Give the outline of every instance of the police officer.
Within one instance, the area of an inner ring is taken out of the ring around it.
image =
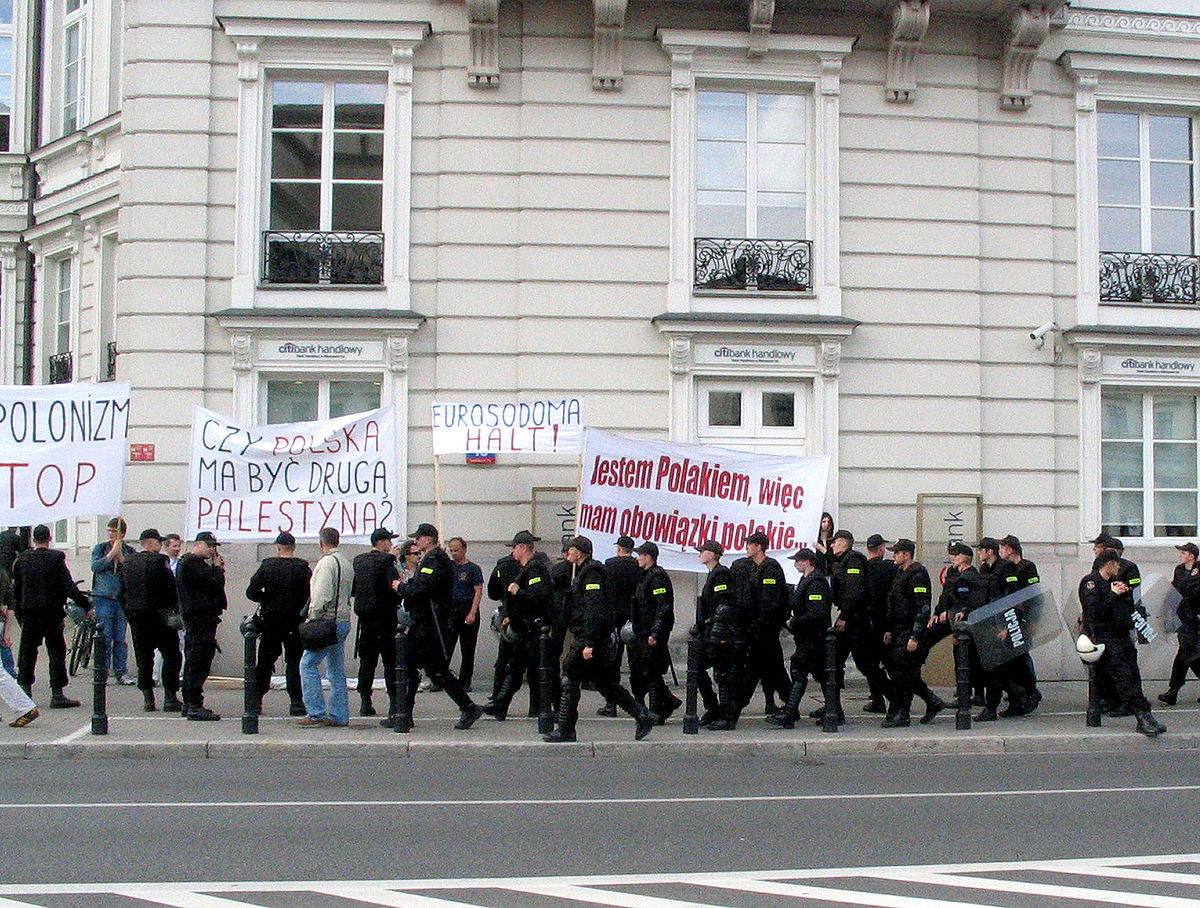
[[[883,719],[882,728],[909,727],[911,703],[915,693],[926,700],[926,712],[921,721],[927,725],[945,706],[945,702],[930,691],[921,677],[920,671],[923,658],[921,643],[924,638],[931,613],[931,583],[927,570],[915,558],[915,543],[903,537],[890,547],[897,570],[888,599],[888,622],[883,641],[888,647],[888,668],[895,691],[890,713]]]
[[[1023,557],[1021,541],[1011,533],[999,540],[1000,562],[995,566],[1004,584],[1004,595],[1038,585],[1040,581],[1036,565]],[[1001,715],[1018,716],[1027,714],[1035,710],[1043,697],[1037,687],[1035,667],[1031,656],[1027,653],[1008,666],[1008,677],[1012,685],[1009,690],[1009,706]],[[1018,616],[1023,626],[1027,624],[1028,616],[1036,614],[1041,605],[1041,596],[1034,596],[1018,608]]]
[[[832,600],[839,610],[834,627],[837,642],[836,659],[839,689],[844,687],[844,669],[848,657],[853,656],[855,666],[867,679],[870,704],[883,703],[887,684],[878,655],[878,647],[873,634],[871,616],[870,568],[867,557],[853,548],[855,536],[847,530],[837,530],[832,538],[828,560],[831,567],[829,579],[832,590]]]
[[[869,535],[866,541],[867,555],[867,584],[869,636],[870,645],[864,647],[864,656],[871,661],[879,685],[879,697],[873,696],[863,708],[864,712],[886,714],[890,712],[888,702],[893,696],[892,685],[883,666],[886,660],[887,648],[882,645],[882,639],[887,627],[887,604],[897,567],[886,551],[887,541],[879,533]]]
[[[415,574],[403,587],[404,607],[412,623],[408,631],[408,654],[409,676],[406,692],[410,716],[419,682],[419,670],[424,667],[433,685],[445,691],[460,709],[460,718],[454,727],[459,730],[468,730],[483,713],[482,708],[474,703],[448,665],[448,654],[445,644],[447,633],[446,624],[452,615],[453,565],[449,557],[437,544],[439,537],[438,528],[423,522],[409,536],[414,540],[421,558]],[[399,591],[401,585],[398,579],[393,586]]]
[[[736,591],[732,570],[721,563],[724,547],[717,540],[707,540],[698,547],[699,559],[708,573],[699,598],[697,621],[702,642],[702,678],[708,680],[708,667],[712,669],[716,687],[713,705],[706,698],[706,711],[699,721],[700,727],[718,731],[735,729],[739,711],[737,695],[738,687],[738,671],[744,659],[745,639],[745,612]]]
[[[605,589],[607,576],[603,565],[592,558],[593,546],[589,537],[575,536],[568,544],[567,559],[576,569],[566,607],[565,623],[572,640],[562,663],[561,693],[556,728],[542,739],[550,743],[575,742],[581,683],[594,680],[597,690],[609,701],[613,702],[636,719],[635,740],[641,740],[651,731],[656,718],[622,686],[613,684],[606,660],[610,657],[612,616]]]
[[[531,666],[537,667],[541,627],[548,618],[553,600],[553,591],[546,557],[536,550],[536,544],[540,539],[527,530],[520,530],[510,542],[512,558],[522,567],[505,591],[501,636],[510,642],[509,659],[501,685],[494,700],[483,707],[484,713],[502,721],[506,718],[510,703]]]
[[[793,559],[801,577],[791,594],[791,613],[786,623],[795,640],[795,651],[790,662],[792,686],[782,710],[766,719],[768,725],[779,728],[793,728],[798,718],[800,702],[805,692],[809,675],[819,684],[824,682],[825,638],[830,624],[832,595],[827,578],[817,568],[817,562],[823,558],[805,547],[796,552]]]
[[[649,695],[649,707],[660,725],[683,703],[665,686],[664,675],[670,666],[669,639],[674,623],[673,586],[669,576],[657,563],[659,549],[653,541],[646,541],[635,550],[642,574],[632,600],[632,616],[634,643],[629,650],[632,668],[631,687],[635,699],[644,702],[643,698]]]
[[[358,618],[358,649],[359,665],[357,687],[360,698],[359,716],[376,716],[372,700],[376,663],[381,660],[385,688],[389,701],[388,716],[379,723],[385,727],[393,727],[398,708],[397,680],[395,676],[395,638],[397,623],[397,609],[402,599],[395,586],[400,576],[392,544],[397,535],[384,527],[378,527],[370,535],[371,550],[356,555],[352,563],[354,611]]]
[[[629,535],[621,535],[615,542],[616,554],[605,561],[604,565],[608,575],[608,585],[613,627],[619,630],[631,619],[634,594],[643,576],[643,571],[634,553],[635,542]],[[626,652],[625,644],[619,633],[612,649],[612,682],[619,683],[623,657]],[[607,703],[597,711],[599,716],[615,717],[617,712],[615,703]],[[634,654],[629,653],[632,684]]]
[[[167,556],[161,553],[162,537],[156,529],[150,528],[142,531],[139,537],[140,549],[126,556],[116,568],[121,582],[121,604],[131,629],[137,672],[137,684],[144,696],[144,711],[156,711],[152,675],[155,651],[161,652],[163,661],[162,678],[164,693],[163,711],[178,712],[182,707],[178,694],[182,659],[177,631],[167,624],[165,615],[178,609],[178,597],[175,580],[169,568]]]
[[[1123,606],[1131,610],[1136,608],[1145,615],[1144,609],[1139,605],[1141,581],[1139,565],[1124,557],[1124,546],[1121,540],[1106,532],[1102,532],[1092,541],[1094,554],[1097,558],[1106,551],[1113,550],[1118,556],[1117,578],[1128,587],[1128,591],[1122,598]],[[1107,674],[1097,674],[1104,716],[1114,718],[1132,716],[1132,710],[1129,705],[1121,702],[1116,692],[1107,685]]]
[[[1177,631],[1178,649],[1174,658],[1167,691],[1158,695],[1157,699],[1164,704],[1172,706],[1176,705],[1178,692],[1184,685],[1188,670],[1200,678],[1200,567],[1197,563],[1200,549],[1195,543],[1189,542],[1175,548],[1179,551],[1179,562],[1174,571],[1171,585],[1182,597],[1176,611],[1181,625]]]
[[[487,596],[497,604],[496,611],[492,619],[492,628],[499,635],[504,615],[504,598],[508,586],[519,572],[520,566],[510,554],[501,557],[497,562],[487,582]],[[502,684],[510,659],[511,644],[502,637],[498,641],[497,656],[494,666],[492,691],[487,700],[494,701]]]
[[[274,542],[277,555],[263,559],[249,582],[246,591],[247,599],[258,603],[257,629],[260,635],[256,675],[256,711],[261,712],[264,695],[270,688],[271,677],[280,654],[284,656],[286,684],[290,701],[289,716],[302,716],[306,714],[301,688],[299,665],[303,650],[297,630],[306,616],[312,570],[307,561],[295,555],[296,539],[290,532],[280,532]]]
[[[936,623],[931,623],[931,630],[944,626],[951,634],[955,624],[967,619],[972,612],[987,602],[989,597],[990,583],[989,578],[973,565],[973,549],[964,543],[958,542],[947,547],[951,562],[935,617]],[[973,643],[968,642],[969,649],[968,654],[972,682],[984,688],[990,676],[984,672]],[[977,721],[992,721],[996,719],[995,707],[1003,691],[998,687],[997,699],[990,708],[985,697],[983,710],[976,716]]]
[[[191,551],[181,556],[177,567],[176,578],[181,614],[185,628],[185,653],[182,684],[182,716],[192,721],[216,721],[221,716],[203,705],[203,684],[208,676],[216,649],[216,632],[223,611],[227,608],[224,562],[217,549],[220,544],[210,531],[201,531],[194,538]]]
[[[1081,624],[1084,632],[1097,645],[1103,644],[1105,650],[1093,665],[1096,674],[1104,677],[1123,703],[1129,706],[1137,721],[1136,731],[1153,738],[1167,730],[1150,711],[1150,705],[1143,692],[1137,661],[1137,651],[1132,639],[1133,623],[1125,598],[1129,593],[1129,585],[1119,578],[1121,569],[1119,556],[1112,550],[1105,550],[1095,561],[1093,571],[1081,581],[1078,592],[1082,609]]]
[[[743,709],[753,695],[754,689],[760,682],[764,693],[766,713],[771,716],[783,708],[776,704],[776,695],[784,701],[793,687],[783,661],[780,633],[789,612],[789,588],[780,563],[766,554],[770,538],[759,530],[746,538],[746,552],[751,564],[746,582],[746,590],[750,615],[749,642],[742,697]],[[739,574],[735,563],[735,578]]]

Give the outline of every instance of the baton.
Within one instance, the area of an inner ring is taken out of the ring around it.
[[[430,605],[431,614],[443,657],[446,662],[448,667],[450,656],[447,652],[444,638],[436,605],[431,600]]]
[[[355,638],[353,647],[352,658],[357,659],[359,655],[359,649],[362,630],[361,620],[356,626]]]

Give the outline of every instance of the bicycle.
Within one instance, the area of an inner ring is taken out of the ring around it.
[[[68,668],[70,676],[74,677],[80,668],[86,669],[90,662],[94,645],[95,636],[98,630],[98,623],[94,617],[90,617],[81,607],[73,606],[69,609],[75,628],[68,652],[69,659]]]

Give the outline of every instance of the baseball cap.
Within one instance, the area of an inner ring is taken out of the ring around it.
[[[633,550],[636,544],[632,537],[626,535],[622,535],[617,538],[615,544],[616,546],[626,550]]]
[[[510,547],[515,546],[520,544],[531,545],[541,540],[541,538],[534,535],[529,530],[521,530],[515,534],[513,538],[508,544]]]
[[[591,556],[593,552],[593,546],[590,538],[583,536],[576,536],[571,538],[567,544],[569,547],[574,548],[586,555]]]
[[[1200,556],[1200,550],[1195,543],[1190,542],[1175,547],[1180,551],[1184,551],[1188,552],[1194,556]]]
[[[888,550],[892,552],[897,552],[901,551],[915,554],[915,544],[912,540],[901,538],[896,541]]]
[[[139,541],[154,540],[162,542],[163,538],[157,529],[153,528],[146,528],[139,535]]]
[[[877,533],[871,535],[867,538],[866,543],[867,547],[874,549],[886,543],[888,541],[881,535]]]
[[[998,544],[995,538],[991,537],[983,537],[974,547],[981,550],[998,551]]]
[[[278,534],[274,541],[274,544],[287,547],[293,547],[297,544],[294,535],[288,532],[284,531]]]
[[[421,523],[413,532],[408,534],[408,538],[430,537],[436,540],[439,536],[437,528],[428,523]]]
[[[373,545],[377,542],[383,540],[390,540],[396,538],[398,534],[393,533],[385,527],[379,527],[370,534],[370,544]]]
[[[747,536],[746,541],[747,544],[756,544],[764,548],[764,549],[768,547],[770,542],[769,538],[764,532],[758,531]]]
[[[964,555],[968,557],[973,557],[973,550],[967,545],[961,542],[951,544],[948,548],[948,554],[953,555]]]
[[[703,542],[697,547],[697,551],[711,551],[719,557],[724,554],[724,548],[720,542],[711,539]]]
[[[659,547],[653,542],[649,540],[645,541],[635,550],[638,555],[648,555],[657,559],[659,555]]]
[[[217,540],[212,532],[208,531],[202,531],[197,533],[193,541],[194,542],[204,542],[211,546],[218,546],[222,544]]]

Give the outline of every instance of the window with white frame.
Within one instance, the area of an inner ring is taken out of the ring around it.
[[[264,281],[271,284],[382,284],[383,262],[384,134],[386,87],[383,82],[319,81],[291,81],[280,79],[271,84],[269,160],[270,183]]]
[[[0,0],[0,152],[9,150],[13,93],[14,58],[13,51],[14,32],[13,25],[13,0]]]
[[[46,368],[47,384],[70,383],[74,377],[74,365],[71,344],[75,292],[74,269],[74,257],[67,256],[50,261],[49,267],[52,277],[52,282],[46,308],[47,312],[43,337],[47,354]]]
[[[264,379],[264,419],[267,424],[275,424],[330,419],[375,409],[381,406],[381,380],[377,378],[355,377],[337,377],[325,378],[276,376]]]
[[[697,380],[697,433],[699,442],[756,451],[785,447],[794,452],[806,450],[811,388],[809,381],[756,381],[713,378]]]
[[[1101,399],[1101,523],[1104,530],[1120,537],[1193,537],[1198,533],[1198,481],[1197,408],[1200,398],[1196,393],[1179,390],[1146,391],[1104,388]]]
[[[89,0],[64,0],[61,59],[61,130],[64,135],[74,132],[85,123],[86,111],[87,59],[86,55]]]
[[[97,353],[99,364],[96,377],[100,381],[116,379],[116,262],[118,247],[118,236],[111,233],[103,236],[101,241],[99,266],[100,270],[98,324],[97,338],[99,346]]]

